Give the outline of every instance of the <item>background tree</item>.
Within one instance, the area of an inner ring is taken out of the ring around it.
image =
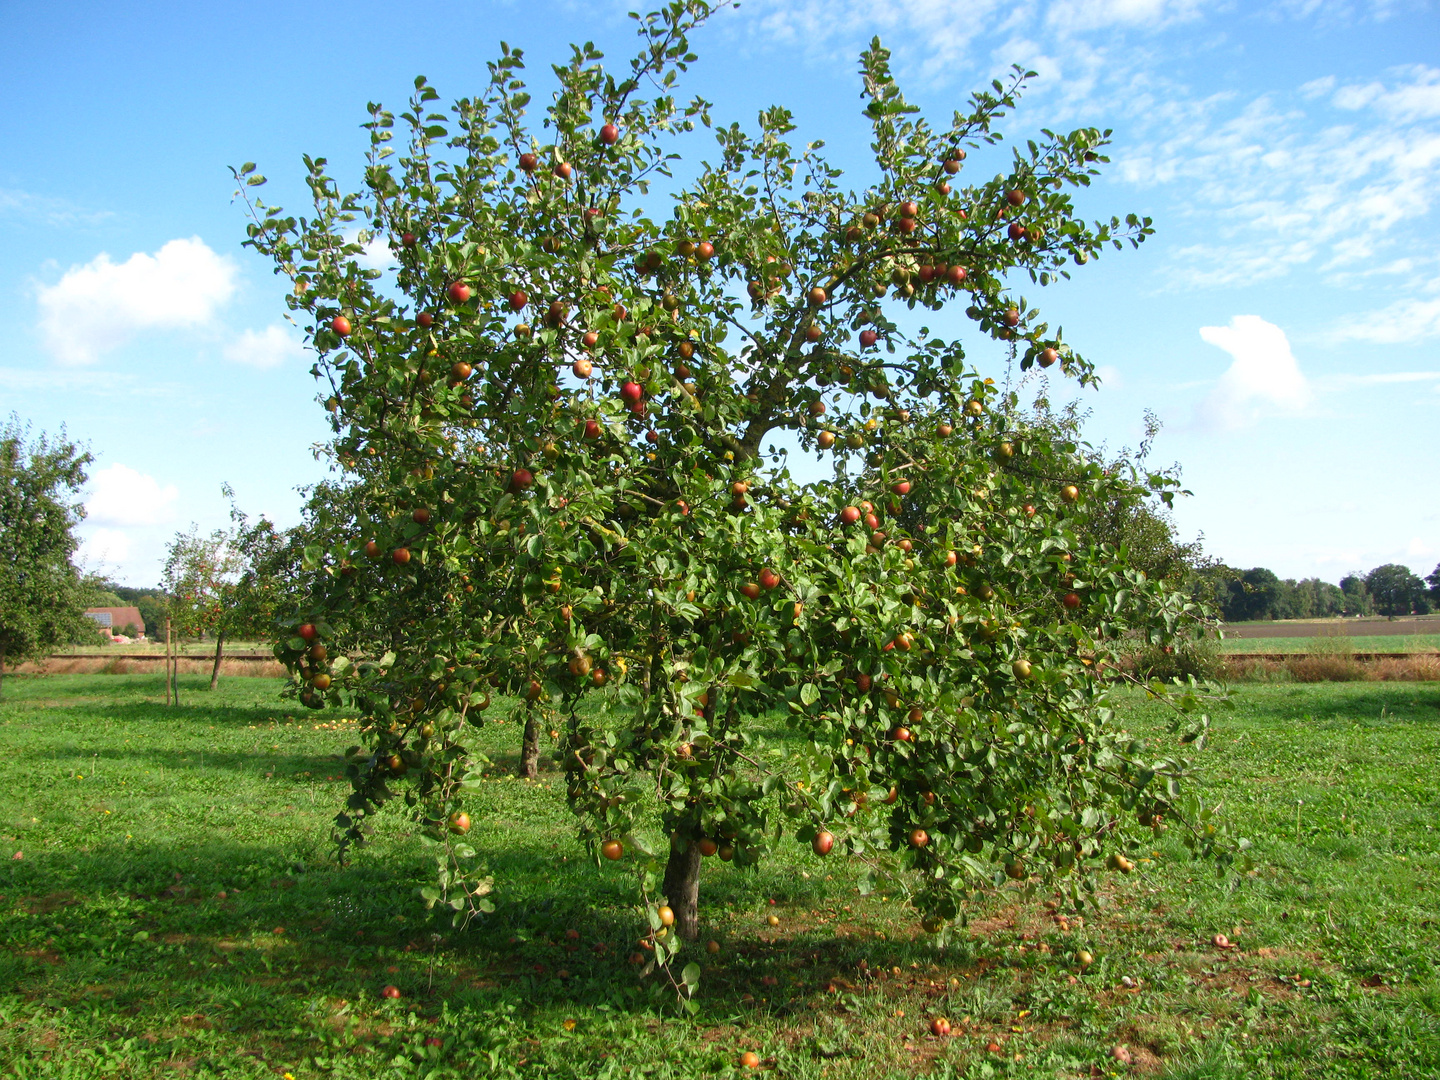
[[[1429,587],[1429,596],[1432,607],[1440,608],[1440,564],[1437,564],[1436,568],[1427,576],[1425,580]]]
[[[344,845],[363,841],[371,816],[401,797],[437,846],[438,882],[426,895],[465,918],[490,888],[471,863],[465,793],[478,780],[465,737],[495,690],[517,692],[529,724],[555,723],[580,832],[605,859],[634,856],[661,967],[695,934],[700,867],[709,853],[750,866],[783,837],[915,871],[914,903],[930,930],[942,931],[974,886],[1013,879],[1056,880],[1083,903],[1087,866],[1131,867],[1126,853],[1167,816],[1200,852],[1220,854],[1211,812],[1181,786],[1189,765],[1113,728],[1098,671],[1128,635],[1168,641],[1200,613],[1185,597],[1133,568],[1112,544],[1083,542],[1072,525],[1075,506],[1171,494],[1168,475],[1107,468],[1088,447],[1025,424],[1018,397],[968,365],[963,347],[914,321],[955,301],[1024,375],[1041,367],[1089,383],[1094,368],[1015,291],[1015,278],[1046,286],[1109,248],[1141,243],[1151,226],[1138,216],[1090,224],[1075,216],[1070,189],[1091,183],[1108,137],[1090,127],[1026,144],[990,179],[955,188],[969,153],[992,147],[1027,75],[993,85],[937,130],[903,99],[878,40],[860,60],[879,180],[851,192],[814,144],[795,150],[790,113],[767,108],[755,132],[719,127],[717,156],[657,214],[672,138],[712,122],[708,102],[678,105],[671,89],[692,58],[687,37],[710,5],[677,2],[638,21],[643,47],[621,78],[605,72],[592,45],[573,49],[539,137],[525,127],[521,53],[505,46],[482,93],[440,113],[423,78],[401,120],[409,143],[392,161],[395,115],[372,106],[365,192],[343,194],[320,158],[306,158],[315,209],[302,220],[255,202],[249,242],[291,280],[290,306],[307,321],[336,434],[331,450],[365,499],[337,517],[365,527],[310,554],[318,587],[278,648],[311,702],[354,702],[369,749],[337,826]],[[381,608],[393,643],[383,656],[330,649],[337,626],[368,623]],[[827,483],[797,483],[775,443],[781,433],[835,467]],[[806,740],[810,752],[791,763],[767,753],[763,732],[778,712]],[[387,238],[400,264],[394,288],[356,260],[372,237]],[[264,181],[249,164],[235,171],[248,193]]]
[[[95,637],[95,626],[83,614],[94,587],[84,580],[72,560],[78,544],[73,531],[85,514],[78,495],[86,480],[86,468],[94,459],[62,433],[53,440],[43,434],[32,438],[30,428],[13,415],[0,431],[0,689],[5,665],[41,656],[61,644]]]
[[[182,638],[212,635],[215,643],[210,689],[216,688],[225,641],[234,628],[235,592],[243,566],[230,531],[221,529],[202,536],[193,524],[189,531],[177,533],[168,546],[162,581],[168,598],[167,613],[174,634]]]
[[[1352,573],[1341,579],[1339,586],[1344,596],[1344,614],[1348,616],[1359,616],[1375,614],[1374,598],[1367,587],[1365,576],[1358,573]]]
[[[1385,564],[1370,571],[1365,578],[1366,589],[1374,598],[1377,610],[1382,614],[1392,616],[1427,612],[1429,607],[1425,583],[1406,566],[1395,564]]]

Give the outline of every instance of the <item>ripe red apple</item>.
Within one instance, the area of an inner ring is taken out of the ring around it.
[[[697,843],[697,847],[703,857],[710,857],[715,855],[719,851],[719,846],[714,839],[706,837],[701,839]]]
[[[620,134],[617,126],[612,123],[606,123],[600,130],[600,139],[603,144],[608,145],[612,145],[617,142]]]
[[[401,547],[396,549],[392,553],[392,558],[395,564],[400,565],[406,565],[410,560],[411,554],[408,548]]]
[[[901,217],[896,224],[897,230],[903,234],[908,234],[914,231],[917,226],[916,220],[912,217]]]
[[[1013,222],[1008,226],[1007,233],[1008,237],[1012,240],[1026,239],[1027,234],[1026,226],[1018,222]]]
[[[582,345],[589,350],[595,348],[599,340],[599,334],[593,331],[588,331],[582,337]]]
[[[912,485],[908,480],[902,480],[893,484],[891,489],[894,494],[902,496],[906,495],[911,491]]]
[[[1071,592],[1063,596],[1061,601],[1064,607],[1070,609],[1074,609],[1079,607],[1081,603],[1081,599],[1078,594]]]
[[[508,296],[508,302],[512,311],[519,312],[528,304],[528,295],[522,290],[518,289]]]
[[[909,839],[909,843],[914,847],[918,849],[927,846],[929,842],[929,837],[927,832],[923,829],[917,828],[911,832]]]
[[[1018,326],[1020,319],[1020,312],[1015,308],[1009,308],[1004,312],[1003,320],[1006,326],[1012,328]]]
[[[812,849],[817,856],[826,856],[833,849],[835,841],[834,835],[825,830],[820,830],[812,841]]]
[[[953,432],[953,426],[948,423],[941,423],[937,428],[937,433],[940,438],[948,438]]]
[[[1077,501],[1079,496],[1079,488],[1073,484],[1062,486],[1060,493],[1061,500],[1067,503],[1073,503]]]
[[[428,508],[421,507],[415,509],[412,513],[412,522],[419,524],[428,524],[431,515]]]
[[[366,544],[364,548],[365,555],[370,558],[378,558],[384,553],[378,542],[374,540],[369,540]]]
[[[767,590],[771,590],[777,587],[780,582],[780,578],[778,574],[769,567],[764,567],[759,575],[759,583],[761,587]]]
[[[753,583],[747,583],[741,587],[742,594],[752,601],[757,599],[760,595],[760,585]]]
[[[608,840],[601,844],[601,853],[607,859],[614,861],[618,860],[624,855],[624,846],[619,840]]]
[[[935,190],[943,196],[950,194],[952,189],[950,184],[943,180],[938,180],[935,185]]]
[[[563,180],[568,180],[571,176],[573,171],[571,165],[567,162],[559,162],[553,167],[553,172],[556,177]]]
[[[456,281],[449,286],[447,293],[451,301],[458,304],[466,303],[470,298],[472,294],[470,286],[466,283],[462,281]]]
[[[520,468],[513,472],[511,480],[511,487],[515,490],[523,490],[527,489],[533,485],[534,479],[533,475],[528,469]]]
[[[946,1037],[950,1035],[952,1030],[950,1021],[944,1017],[937,1017],[931,1021],[930,1027],[931,1033],[938,1037]]]
[[[1009,204],[1016,207],[1023,205],[1026,200],[1026,196],[1024,192],[1014,188],[1006,193],[1006,199]]]
[[[947,277],[950,282],[955,285],[962,285],[967,279],[968,275],[965,267],[956,265],[950,267],[947,273]]]
[[[840,518],[846,524],[853,524],[860,520],[861,513],[858,507],[848,506],[841,511]]]
[[[460,361],[451,366],[451,377],[458,382],[462,382],[469,379],[474,370],[468,362]]]
[[[1052,347],[1048,347],[1039,354],[1038,361],[1041,367],[1048,367],[1054,364],[1059,358],[1058,351]]]
[[[813,323],[806,328],[806,339],[810,342],[815,342],[819,340],[823,333],[822,328]]]
[[[904,726],[895,728],[892,734],[895,741],[900,742],[908,742],[912,740],[912,732]]]
[[[653,445],[659,443],[660,436],[656,430],[652,429],[646,431],[645,439]]]
[[[739,1062],[741,1067],[752,1069],[758,1068],[760,1064],[760,1059],[758,1055],[752,1051],[746,1051],[740,1055]]]
[[[945,565],[948,567],[953,567],[957,564],[958,560],[957,552],[953,550],[949,550],[946,554],[945,559]]]
[[[822,288],[817,286],[810,289],[807,295],[808,302],[813,306],[819,306],[825,303],[827,299],[827,292]]]
[[[572,373],[578,378],[587,378],[591,375],[593,368],[591,361],[583,357],[575,361],[572,367]]]
[[[349,319],[342,315],[333,318],[331,322],[331,327],[332,331],[342,338],[348,336],[352,331],[352,327]]]
[[[827,408],[824,402],[817,400],[810,403],[808,407],[808,411],[811,416],[816,417],[823,415]]]
[[[591,440],[599,439],[601,432],[600,424],[594,418],[585,420],[583,428],[584,438]]]
[[[696,246],[695,255],[698,260],[703,261],[707,261],[713,257],[715,253],[715,249],[713,244],[707,241],[702,241]]]
[[[521,170],[527,173],[533,173],[538,166],[538,159],[535,154],[527,152],[520,155],[518,160],[518,164]]]
[[[537,680],[532,678],[529,682],[526,693],[527,700],[532,702],[540,699],[544,691],[543,685]]]
[[[634,404],[640,401],[643,395],[643,388],[637,383],[633,381],[626,381],[620,388],[621,397],[628,403]]]
[[[428,328],[432,326],[434,321],[433,315],[429,312],[422,312],[417,315],[416,320],[417,324],[422,328]]]
[[[400,990],[396,987],[392,985],[386,985],[382,991],[382,998],[387,999],[398,999],[402,996]]]
[[[961,167],[961,162],[952,158],[943,163],[944,172],[949,175],[954,175],[958,173]]]
[[[834,433],[827,430],[822,430],[817,437],[817,445],[822,449],[828,449],[832,447],[836,441],[836,437]]]
[[[318,631],[315,625],[310,623],[300,625],[297,631],[298,635],[307,642],[314,641],[318,635]]]
[[[462,811],[452,815],[449,820],[449,828],[452,833],[458,834],[462,834],[468,831],[471,825],[468,815]]]
[[[1027,503],[1022,507],[1022,511],[1027,518],[1032,518],[1035,516],[1036,510],[1032,504]]]
[[[875,330],[869,329],[860,331],[859,340],[861,346],[865,348],[873,347],[878,342],[878,334]]]

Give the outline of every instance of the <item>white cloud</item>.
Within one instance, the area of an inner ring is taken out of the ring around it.
[[[162,485],[152,477],[117,463],[91,475],[92,494],[86,502],[87,520],[93,524],[103,526],[130,526],[160,524],[170,517],[172,504],[178,499],[179,491],[174,485]]]
[[[262,331],[246,330],[235,340],[224,347],[222,351],[226,359],[232,362],[262,369],[273,368],[304,355],[304,348],[283,325],[273,324]]]
[[[123,263],[115,263],[104,252],[87,264],[70,269],[56,284],[39,288],[40,331],[50,352],[64,364],[90,364],[141,330],[186,328],[204,325],[235,290],[237,271],[232,259],[217,254],[197,237],[169,241],[154,254],[136,253]]]
[[[1233,364],[1221,377],[1205,405],[1204,416],[1212,425],[1230,429],[1247,426],[1269,411],[1298,412],[1309,404],[1313,396],[1310,384],[1301,371],[1283,330],[1256,315],[1236,315],[1227,327],[1201,327],[1201,339],[1231,354]]]
[[[95,530],[82,540],[78,553],[80,563],[90,570],[96,572],[112,568],[127,561],[131,552],[131,539],[124,531],[114,529],[100,528]]]

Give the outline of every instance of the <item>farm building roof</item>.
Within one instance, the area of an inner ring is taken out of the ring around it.
[[[124,627],[132,624],[142,632],[145,632],[145,625],[138,608],[133,606],[124,607],[105,607],[86,609],[85,615],[95,621],[99,626],[118,631]]]

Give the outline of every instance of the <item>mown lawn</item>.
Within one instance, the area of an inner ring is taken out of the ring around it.
[[[191,677],[181,709],[159,707],[160,677],[91,675],[6,680],[0,727],[0,1075],[23,1077],[690,1077],[738,1074],[737,1054],[754,1049],[771,1075],[800,1078],[909,1076],[1434,1077],[1440,1074],[1440,768],[1440,685],[1394,683],[1245,685],[1216,721],[1208,785],[1255,847],[1256,871],[1219,882],[1166,838],[1135,876],[1108,881],[1106,910],[1064,930],[1036,897],[1006,891],[977,904],[963,942],[938,953],[891,889],[860,898],[851,868],[792,843],[758,875],[707,864],[701,900],[718,955],[704,955],[699,1015],[681,1019],[670,996],[640,983],[629,960],[639,928],[624,864],[597,868],[574,839],[557,774],[530,785],[503,775],[520,733],[512,723],[491,727],[482,738],[498,763],[471,832],[498,881],[498,911],[464,936],[428,922],[415,891],[429,876],[428,855],[397,812],[348,869],[331,861],[327,826],[346,790],[339,754],[356,739],[339,715],[298,713],[266,679],[227,679],[213,696]],[[1140,698],[1126,700],[1127,723],[1163,732],[1162,716]],[[928,1033],[939,1014],[955,1023],[949,1039]],[[1217,931],[1237,939],[1235,951],[1212,946]],[[379,999],[386,983],[403,990],[398,1001]],[[1075,961],[1082,947],[1097,957],[1087,970]]]

